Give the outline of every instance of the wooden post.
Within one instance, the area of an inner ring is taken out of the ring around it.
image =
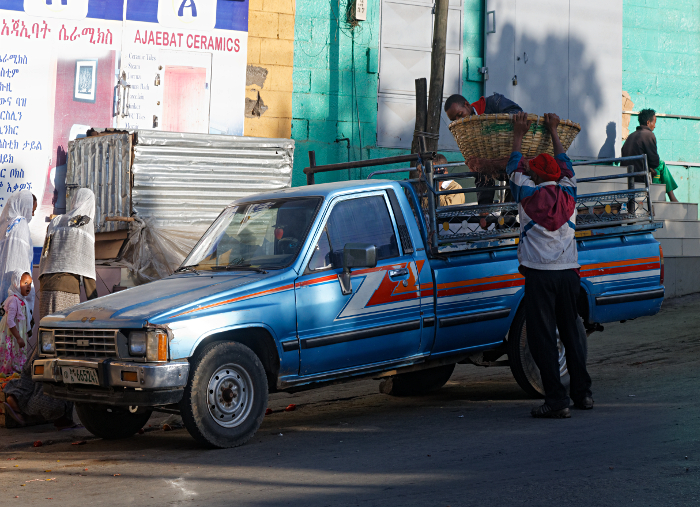
[[[314,167],[316,166],[316,162],[315,151],[309,151],[308,155],[309,157],[309,167],[313,168]],[[311,185],[315,184],[315,175],[312,173],[308,174],[307,175],[307,185]]]
[[[442,107],[446,51],[446,38],[449,0],[435,0],[434,9],[434,22],[433,39],[431,57],[431,74],[428,104],[427,127],[426,131],[432,135],[427,140],[427,151],[437,151],[438,139]]]
[[[416,118],[413,139],[411,147],[411,153],[419,153],[420,149],[419,134],[416,132],[425,132],[427,127],[427,78],[420,78],[415,80],[415,85],[416,101],[415,105],[416,113]],[[410,171],[410,178],[418,178],[418,171]],[[416,162],[410,164],[414,167],[416,166]]]

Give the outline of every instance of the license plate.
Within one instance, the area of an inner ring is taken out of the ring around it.
[[[62,374],[64,383],[68,383],[75,384],[73,383],[99,385],[99,383],[96,369],[86,368],[62,367]]]

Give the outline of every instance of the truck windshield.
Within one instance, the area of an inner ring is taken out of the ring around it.
[[[306,198],[283,199],[243,204],[227,208],[218,218],[201,239],[181,266],[193,267],[197,270],[216,271],[230,269],[273,269],[285,267],[292,263],[300,251],[319,206],[321,198]]]

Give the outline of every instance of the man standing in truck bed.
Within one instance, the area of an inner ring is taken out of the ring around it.
[[[539,155],[526,164],[521,153],[522,140],[530,125],[526,113],[518,113],[513,120],[514,139],[512,152],[507,167],[512,194],[518,205],[520,228],[520,240],[518,247],[519,270],[525,277],[525,315],[529,348],[539,369],[545,393],[545,403],[531,411],[532,416],[539,418],[568,418],[570,399],[560,378],[557,341],[557,328],[566,352],[566,359],[571,381],[570,391],[575,407],[589,410],[594,406],[591,394],[591,380],[586,368],[585,334],[581,333],[578,323],[577,300],[580,289],[579,268],[575,231],[576,209],[576,180],[571,163],[557,135],[558,115],[545,113],[544,125],[551,135],[556,158],[546,154]]]
[[[522,108],[517,104],[499,93],[495,93],[488,97],[482,97],[474,103],[469,103],[466,98],[458,94],[451,95],[446,101],[444,107],[446,114],[451,121],[474,115],[506,113],[515,113],[522,112]],[[477,201],[479,205],[493,204],[495,195],[495,190],[491,190],[477,193]],[[477,188],[495,186],[495,178],[479,175],[474,182]],[[512,200],[508,192],[506,192],[505,201],[509,202]],[[506,176],[502,174],[497,178],[501,181],[506,181]]]

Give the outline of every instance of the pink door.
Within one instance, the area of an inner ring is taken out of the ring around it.
[[[208,128],[209,105],[207,92],[206,69],[202,67],[164,66],[163,113],[162,130],[166,131],[200,133],[208,133]]]

